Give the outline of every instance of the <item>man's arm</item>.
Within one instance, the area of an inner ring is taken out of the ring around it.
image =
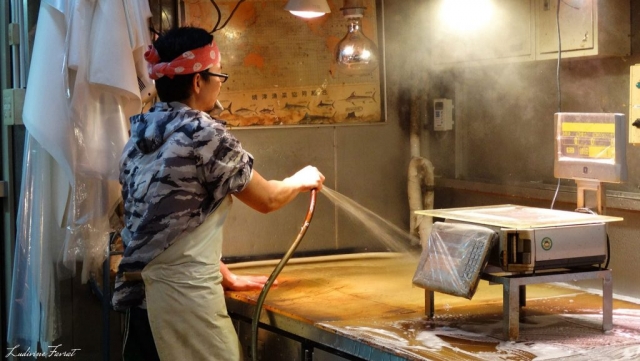
[[[264,213],[268,213],[276,210],[284,206],[296,197],[300,192],[309,191],[314,188],[320,191],[325,178],[315,167],[307,166],[284,180],[266,180],[254,169],[250,182],[243,190],[234,195],[241,201],[257,211]]]

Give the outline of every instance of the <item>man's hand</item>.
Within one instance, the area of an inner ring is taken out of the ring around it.
[[[224,290],[237,291],[260,290],[262,289],[268,280],[267,276],[236,275],[231,272],[225,264],[221,261],[220,270],[223,277],[222,284]],[[277,285],[277,279],[274,283],[274,285]]]

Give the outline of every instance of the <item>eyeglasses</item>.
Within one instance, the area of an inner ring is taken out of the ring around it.
[[[228,79],[229,78],[229,74],[223,73],[217,73],[209,71],[207,71],[208,74],[214,76],[218,77],[222,80],[220,80],[221,83],[225,83]]]

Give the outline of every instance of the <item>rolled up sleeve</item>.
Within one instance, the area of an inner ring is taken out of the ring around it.
[[[210,194],[217,200],[222,199],[228,195],[240,192],[247,186],[251,178],[253,166],[253,156],[242,148],[241,144],[236,138],[223,128],[214,128],[210,134],[211,138],[210,143],[206,146],[201,148],[203,162],[204,184]]]

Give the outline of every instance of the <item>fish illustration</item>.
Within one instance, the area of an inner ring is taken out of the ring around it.
[[[305,109],[309,110],[309,102],[307,102],[306,105],[294,104],[286,103],[284,107],[281,109],[292,110],[298,110]]]
[[[355,105],[354,101],[360,101],[364,102],[370,99],[374,102],[375,102],[375,91],[373,92],[371,96],[366,96],[358,95],[357,96],[355,91],[351,93],[351,94],[348,98],[344,99],[344,101],[348,101]]]
[[[256,111],[256,109],[240,108],[241,109],[236,109],[235,113],[231,113],[234,114],[239,115],[245,117],[251,115],[257,114]]]
[[[273,107],[271,108],[264,108],[259,111],[260,114],[267,115],[275,115],[275,112]]]
[[[331,115],[318,115],[310,114],[307,112],[299,121],[299,123],[303,124],[314,123],[318,123],[325,122],[329,120],[332,120],[336,112],[335,112]]]
[[[333,105],[335,102],[336,101],[329,103],[325,103],[321,100],[319,104],[317,104],[317,107],[321,107],[319,108],[326,107],[333,107]]]
[[[233,115],[232,108],[232,103],[231,101],[227,107],[222,106],[222,104],[218,102],[222,107],[222,110],[216,109],[219,110],[216,115],[220,115],[224,113],[226,111]],[[214,111],[215,113],[215,110]]]

